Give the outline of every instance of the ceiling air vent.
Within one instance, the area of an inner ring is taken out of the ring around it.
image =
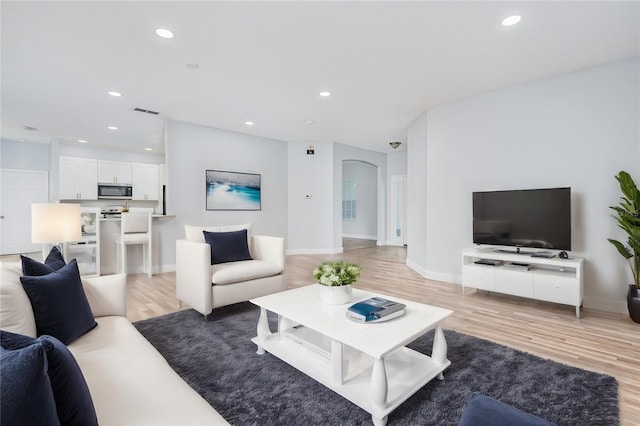
[[[139,108],[134,108],[134,111],[151,114],[153,115],[157,115],[160,113],[155,111]]]

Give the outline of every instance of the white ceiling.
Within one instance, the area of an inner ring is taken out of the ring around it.
[[[210,2],[165,1],[53,2],[1,1],[1,131],[4,139],[46,142],[55,137],[70,144],[84,138],[91,145],[140,150],[150,146],[155,153],[162,153],[164,120],[177,120],[280,140],[312,143],[333,141],[383,152],[391,151],[389,141],[401,140],[406,148],[406,127],[428,107],[526,82],[640,55],[640,1],[540,2],[266,2]],[[514,13],[522,16],[521,23],[513,27],[501,27],[502,19]],[[158,38],[153,31],[159,27],[171,29],[176,37],[170,40]],[[160,112],[158,117],[132,111],[136,107]],[[119,99],[106,95],[111,89],[123,93]],[[333,93],[328,98],[318,96],[323,89]],[[190,69],[186,64],[199,64],[199,69]],[[243,124],[249,120],[255,123],[251,128]],[[23,126],[38,128],[28,132]]]

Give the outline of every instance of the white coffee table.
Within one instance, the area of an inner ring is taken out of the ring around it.
[[[321,287],[318,283],[250,300],[261,308],[256,337],[251,340],[258,346],[257,354],[264,354],[265,350],[296,368],[370,413],[375,425],[385,425],[388,414],[435,377],[442,379],[442,372],[451,364],[447,357],[447,347],[440,323],[454,311],[389,296],[353,289],[353,301],[344,305],[326,305],[321,302]],[[406,304],[406,315],[384,322],[364,324],[348,320],[345,315],[347,309],[351,304],[375,296],[379,296]],[[435,327],[435,332],[431,357],[405,347],[405,346]],[[272,333],[267,322],[267,310],[278,314],[278,331]]]

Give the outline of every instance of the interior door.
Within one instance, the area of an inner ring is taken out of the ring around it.
[[[393,245],[402,246],[406,245],[406,207],[407,185],[407,175],[395,175],[391,177],[391,201],[392,205],[391,220],[392,225],[391,230],[390,244]]]
[[[1,190],[0,203],[0,255],[23,253],[38,252],[42,249],[42,245],[31,243],[31,203],[48,203],[48,171],[37,171],[0,169],[0,186]]]

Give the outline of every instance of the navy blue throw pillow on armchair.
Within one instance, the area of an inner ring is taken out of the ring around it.
[[[5,349],[18,350],[35,345],[44,348],[47,360],[48,368],[47,372],[56,407],[58,421],[63,425],[85,425],[89,426],[98,424],[95,410],[88,386],[75,359],[67,347],[57,339],[51,336],[43,335],[36,339],[31,337],[0,330],[0,345]]]
[[[85,333],[97,326],[83,288],[76,260],[74,258],[69,264],[54,272],[41,276],[24,276],[20,278],[23,287],[29,298],[33,309],[38,336],[45,334],[56,337],[66,346]]]
[[[54,245],[43,263],[23,255],[20,256],[22,265],[23,275],[30,276],[39,276],[46,275],[60,269],[66,265],[63,257],[58,247]]]
[[[243,229],[238,231],[224,232],[213,232],[203,231],[205,240],[211,247],[211,265],[215,264],[238,261],[245,260],[252,260],[248,247],[247,234],[247,229]]]

